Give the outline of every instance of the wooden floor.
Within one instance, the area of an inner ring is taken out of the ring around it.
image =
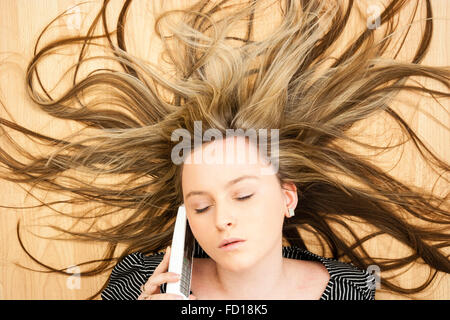
[[[77,265],[84,261],[100,257],[104,247],[92,244],[86,245],[72,242],[52,241],[37,238],[30,232],[23,231],[22,237],[25,244],[35,256],[49,264],[62,268],[73,265],[71,277],[52,274],[34,272],[17,267],[16,263],[34,269],[42,269],[27,257],[19,245],[16,235],[16,222],[20,217],[24,223],[30,224],[35,222],[34,217],[38,214],[38,210],[20,210],[0,208],[0,299],[84,299],[96,291],[110,274],[79,279],[76,274],[80,269]],[[0,0],[0,98],[7,106],[16,121],[29,128],[57,137],[67,133],[76,128],[74,124],[54,120],[40,112],[30,102],[26,95],[24,76],[25,67],[32,57],[34,44],[43,27],[60,13],[78,2],[74,0]],[[441,125],[422,112],[414,112],[413,108],[408,107],[408,95],[404,95],[406,103],[399,103],[394,106],[423,139],[432,146],[434,151],[444,159],[450,160],[449,136],[450,118],[433,100],[419,97],[409,102],[417,102],[420,98],[422,108],[439,120]],[[448,66],[450,61],[450,45],[448,39],[450,32],[450,21],[443,20],[450,17],[450,1],[442,0],[432,0],[436,19],[432,47],[423,64]],[[405,148],[402,161],[390,172],[402,180],[430,190],[436,177],[415,153],[410,154],[411,149]],[[72,16],[61,20],[50,32],[50,37],[73,32],[86,26],[82,18],[92,17],[93,8],[98,8],[101,1],[97,0],[82,6],[79,12],[74,9]],[[25,192],[22,186],[4,181],[1,182],[0,204],[8,206],[33,205],[39,204],[36,200],[29,197],[24,200]],[[406,249],[393,240],[384,238],[370,243],[368,250],[377,256],[402,256]],[[418,297],[432,299],[450,299],[450,276],[445,275],[429,290]],[[151,31],[151,21],[143,18],[143,11],[137,7],[144,2],[135,1],[129,17],[130,29]],[[427,275],[427,269],[417,265],[398,279],[405,286],[413,286],[421,282]],[[136,40],[128,43],[141,56],[156,59],[157,52],[150,48],[149,42]],[[47,65],[43,64],[40,70],[45,80],[56,85],[55,73],[59,75],[63,64],[54,63]],[[361,127],[366,127],[367,137],[372,133],[382,133],[386,128],[382,119],[373,119],[361,123]],[[379,164],[388,169],[394,166],[399,157],[388,154],[379,159]],[[8,130],[15,138],[19,139],[29,151],[44,152],[21,136]],[[400,297],[380,291],[375,298],[380,299],[399,299]],[[436,193],[443,194],[449,189],[441,180],[436,187]],[[38,195],[46,196],[46,201],[59,199],[58,195],[47,194],[36,191]],[[180,4],[182,0],[164,1],[167,6]],[[113,1],[113,8],[120,8],[122,1]],[[420,35],[420,29],[416,26],[412,35]],[[412,45],[407,50],[414,52],[416,45],[410,41]],[[2,108],[1,117],[10,118]],[[45,216],[46,210],[40,210],[39,217]],[[449,110],[448,101],[440,101]],[[435,84],[427,82],[432,88]],[[45,230],[41,226],[39,231]]]

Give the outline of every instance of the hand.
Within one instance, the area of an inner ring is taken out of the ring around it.
[[[179,281],[180,275],[172,272],[166,272],[168,269],[170,257],[170,245],[164,254],[164,258],[147,281],[141,288],[142,292],[138,298],[138,300],[183,300],[183,297],[181,295],[166,293],[161,293],[160,287],[163,283],[170,282],[174,282]],[[193,294],[189,295],[189,300],[198,300]]]

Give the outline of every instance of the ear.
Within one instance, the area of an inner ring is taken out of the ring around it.
[[[297,189],[295,184],[293,183],[283,183],[282,186],[282,192],[284,196],[285,200],[283,211],[286,217],[290,218],[289,214],[288,209],[289,208],[295,209],[297,207],[298,201]]]

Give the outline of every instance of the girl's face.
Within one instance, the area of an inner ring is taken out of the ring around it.
[[[268,253],[282,244],[282,229],[284,218],[287,213],[287,207],[295,208],[297,203],[297,197],[295,185],[291,184],[285,186],[290,190],[282,189],[273,169],[273,174],[266,174],[271,165],[264,162],[259,157],[249,158],[251,152],[255,157],[258,153],[257,147],[241,137],[232,137],[207,143],[196,149],[190,154],[190,163],[183,163],[182,180],[183,197],[187,214],[187,218],[193,234],[202,248],[213,260],[224,268],[231,270],[240,270],[248,268]],[[246,240],[235,249],[230,251],[219,248],[220,243],[227,238],[238,238]],[[224,151],[224,157],[222,163],[217,160],[219,153],[217,147]],[[198,151],[203,155],[200,162],[195,162],[195,155]],[[247,155],[245,161],[237,162],[237,156]]]

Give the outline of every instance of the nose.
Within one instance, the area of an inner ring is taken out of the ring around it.
[[[222,230],[226,230],[224,229],[229,228],[235,225],[235,217],[233,214],[233,210],[223,205],[216,205],[216,210],[215,214],[216,224],[217,229]]]

